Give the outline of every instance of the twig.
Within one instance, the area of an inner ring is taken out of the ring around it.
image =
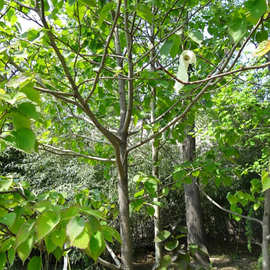
[[[120,266],[117,266],[105,260],[100,257],[98,258],[98,262],[104,266],[114,270],[122,269],[121,268]]]
[[[106,244],[106,248],[107,250],[110,254],[113,259],[118,267],[122,266],[121,265],[121,263],[112,249],[108,244]]]
[[[256,222],[262,225],[263,225],[263,222],[260,220],[256,218],[251,217],[243,215],[240,214],[233,211],[229,210],[225,208],[220,205],[215,201],[205,192],[204,192],[198,184],[195,185],[197,185],[199,189],[206,198],[218,208],[225,212],[229,213],[230,214],[235,215],[248,220]]]
[[[115,159],[111,158],[104,158],[87,155],[76,152],[71,150],[67,150],[65,149],[59,148],[46,144],[40,144],[42,150],[45,150],[52,153],[60,155],[63,155],[76,157],[80,157],[92,160],[107,162],[115,162]]]
[[[198,84],[206,82],[220,78],[237,73],[243,72],[251,70],[264,68],[269,66],[270,65],[270,61],[258,66],[253,66],[243,67],[239,69],[222,73],[221,73],[207,77],[207,78],[199,80],[187,82],[185,82],[179,79],[173,74],[167,70],[159,63],[160,66],[163,71],[171,77],[178,82],[182,83],[180,84],[189,85]]]

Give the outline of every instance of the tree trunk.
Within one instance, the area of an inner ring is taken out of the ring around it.
[[[129,208],[129,204],[128,181],[128,167],[126,151],[127,147],[126,138],[120,146],[120,160],[117,160],[118,171],[119,175],[118,187],[119,205],[120,228],[121,240],[122,240],[121,251],[122,269],[127,270],[133,270],[132,261],[132,248],[130,236],[130,231]]]
[[[269,224],[270,212],[270,189],[269,189],[265,191],[264,196],[264,210],[263,221],[262,230],[263,228],[262,237],[262,258],[263,256],[262,269],[264,270],[268,270],[270,269],[269,246],[269,236],[270,232],[269,228],[270,222]]]
[[[158,147],[156,147],[154,141],[152,143],[152,163],[153,161],[152,170],[152,175],[157,178],[159,178],[159,173],[158,169],[159,169],[157,164],[158,160]],[[160,208],[158,205],[154,205],[154,211],[155,209],[154,216],[154,235],[155,239],[156,237],[159,233],[161,230],[161,221]],[[155,264],[154,268],[156,269],[160,264],[162,257],[162,243],[160,242],[155,242]],[[153,200],[154,202],[158,202],[159,200],[158,198],[154,198]]]
[[[194,177],[191,184],[185,184],[184,187],[185,196],[186,212],[186,223],[188,232],[187,239],[188,246],[193,245],[198,246],[199,250],[195,254],[195,260],[199,263],[205,266],[209,266],[210,262],[207,249],[205,243],[204,232],[203,227],[202,214],[200,200],[200,194],[198,186],[196,185],[197,181]],[[184,161],[193,161],[195,156],[196,146],[195,136],[188,135],[183,144],[183,153]]]

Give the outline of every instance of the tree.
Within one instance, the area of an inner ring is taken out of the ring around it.
[[[167,140],[174,125],[183,121],[191,109],[197,105],[203,96],[207,102],[206,92],[226,83],[233,75],[253,69],[265,68],[270,63],[241,67],[235,67],[243,50],[251,37],[266,20],[263,16],[267,8],[265,1],[261,0],[259,7],[255,9],[256,1],[248,0],[240,13],[239,8],[243,4],[233,1],[224,2],[198,1],[144,1],[71,1],[19,1],[0,1],[1,10],[1,40],[4,48],[1,53],[1,81],[2,95],[1,119],[2,125],[1,140],[2,144],[9,144],[29,152],[38,148],[56,153],[79,157],[98,162],[106,162],[115,165],[118,173],[118,187],[120,230],[122,242],[121,255],[123,269],[132,269],[132,248],[129,221],[128,163],[132,151],[163,134]],[[198,73],[188,82],[178,80],[174,75],[174,58],[181,53],[179,35],[188,21],[188,45],[198,54],[203,54],[198,64]],[[150,117],[151,85],[155,86],[157,94],[156,119],[153,124]],[[159,66],[159,71],[150,71],[152,50],[158,50],[154,56]],[[175,80],[185,85],[182,92],[176,93],[173,88]],[[202,26],[207,26],[213,38],[203,38]],[[25,22],[34,22],[33,29],[21,29]],[[147,31],[149,25],[154,25],[154,41]],[[89,143],[89,139],[94,133],[99,142],[93,144]],[[229,28],[232,38],[228,34],[220,17],[224,19]],[[227,12],[231,9],[232,20],[227,19]],[[174,136],[179,137],[181,130],[174,130]],[[44,117],[41,121],[39,110]],[[245,20],[245,12],[250,16]],[[203,48],[197,47],[204,42]]]

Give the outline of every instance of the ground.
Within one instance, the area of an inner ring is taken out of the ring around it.
[[[227,243],[226,245],[211,247],[210,254],[211,254],[210,258],[211,264],[211,270],[259,270],[262,269],[258,267],[258,259],[260,252],[259,248],[254,248],[252,252],[248,251],[245,245],[241,246]],[[146,252],[139,255],[137,259],[137,263],[134,265],[136,270],[151,270],[153,265],[154,257],[154,252],[148,253]]]
[[[256,270],[260,268],[257,268],[257,258],[250,255],[239,255],[235,256],[231,255],[223,255],[225,254],[219,255],[215,255],[211,256],[212,270]]]

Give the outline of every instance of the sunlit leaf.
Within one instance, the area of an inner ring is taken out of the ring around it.
[[[262,192],[263,192],[269,189],[270,187],[270,176],[269,172],[265,171],[262,172],[262,178],[261,176],[262,182]]]
[[[191,39],[198,44],[201,45],[203,41],[204,36],[203,35],[201,32],[202,31],[196,30],[194,30],[188,33],[188,34]]]
[[[171,234],[169,231],[165,230],[164,230],[160,232],[159,232],[157,236],[155,238],[155,242],[161,242],[167,239]]]
[[[105,243],[103,235],[101,231],[97,231],[95,234],[91,235],[89,248],[91,256],[96,262],[98,258],[101,254],[102,254],[105,248]]]
[[[266,40],[262,42],[261,42],[256,50],[255,49],[254,55],[260,57],[264,55],[270,51],[270,40]]]
[[[82,233],[85,227],[85,220],[84,222],[83,218],[75,216],[75,217],[72,218],[67,225],[66,231],[67,235],[70,239],[71,243]]]
[[[13,179],[9,177],[6,177],[0,176],[0,191],[7,191],[11,186],[13,182]]]
[[[33,247],[34,241],[34,236],[35,235],[31,234],[28,239],[21,244],[17,249],[17,253],[20,258],[23,262],[27,259],[30,254]]]
[[[44,212],[38,217],[36,224],[37,237],[39,241],[40,240],[43,239],[47,234],[51,232],[60,221],[60,216],[58,212],[56,211],[50,211],[52,210]]]

